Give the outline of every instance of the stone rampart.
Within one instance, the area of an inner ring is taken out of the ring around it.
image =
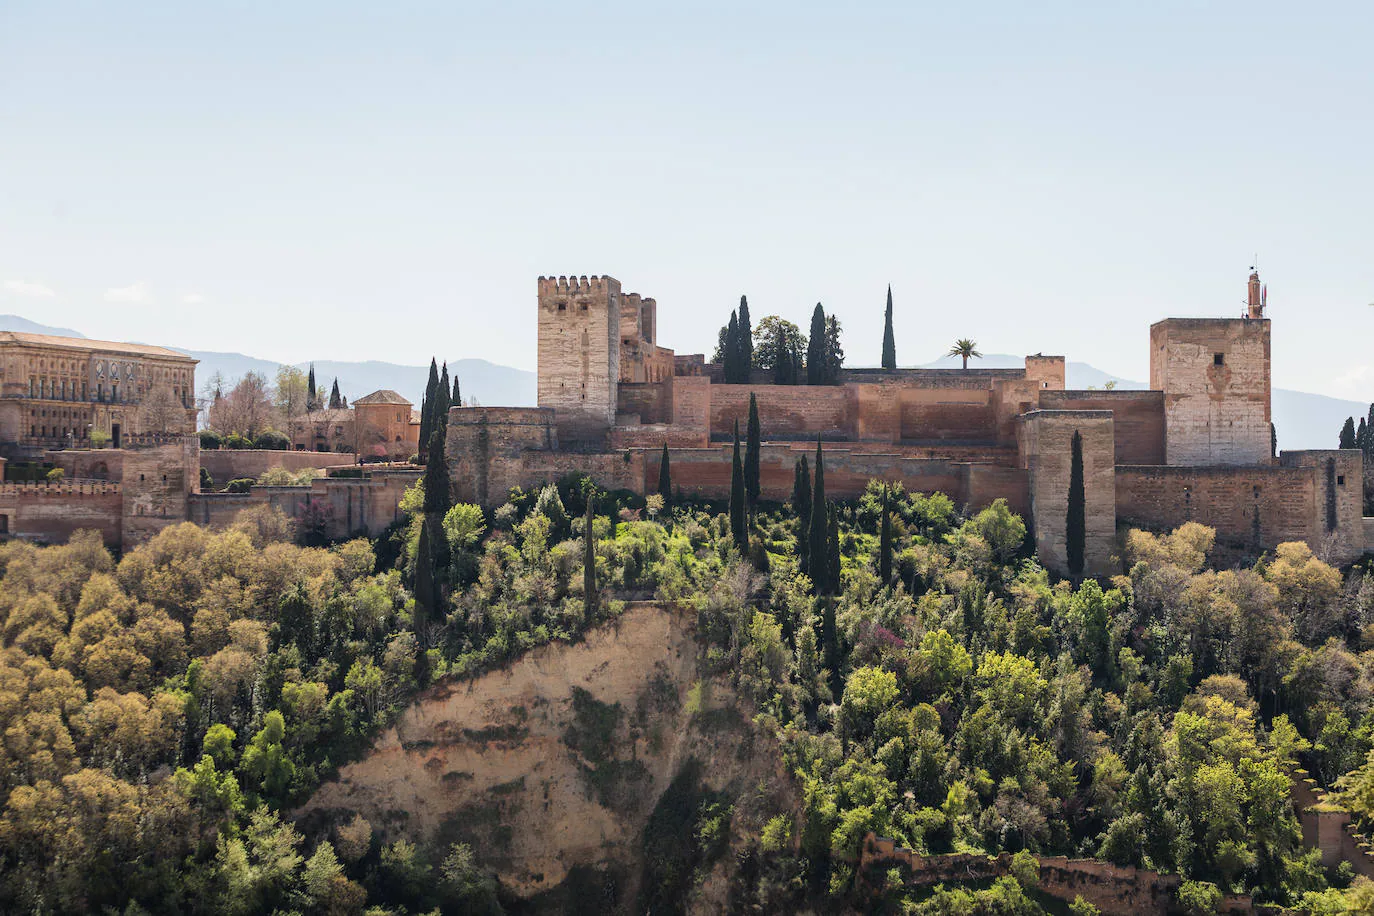
[[[1021,424],[1021,453],[1027,465],[1031,511],[1029,520],[1034,533],[1038,558],[1049,568],[1063,574],[1069,572],[1068,547],[1068,502],[1071,480],[1073,435],[1080,436],[1085,504],[1084,513],[1085,528],[1083,573],[1089,575],[1110,575],[1117,519],[1113,420],[1110,411],[1037,411],[1024,415]]]
[[[776,440],[815,440],[818,436],[830,440],[846,440],[854,438],[855,392],[851,386],[797,386],[712,384],[709,389],[710,407],[710,430],[712,438],[718,440],[731,437],[737,421],[742,438],[746,434],[750,393],[756,395],[762,438]]]
[[[120,544],[123,497],[121,484],[104,481],[70,480],[59,484],[37,483],[0,483],[0,528],[6,535],[47,543],[63,543],[79,530],[91,529],[99,532],[107,546],[117,548]]]
[[[223,488],[230,480],[246,478],[256,479],[269,469],[280,467],[295,473],[308,468],[322,469],[342,465],[355,465],[358,457],[352,453],[319,452],[286,450],[248,450],[218,449],[200,451],[200,465],[210,473],[217,488]]]
[[[1182,879],[1175,875],[1116,865],[1101,860],[1038,856],[1039,890],[1070,903],[1078,896],[1098,907],[1105,916],[1137,916],[1141,914],[1166,914],[1171,912]],[[924,887],[939,884],[957,885],[1011,876],[1012,855],[1006,852],[996,856],[973,854],[922,855],[896,845],[894,841],[869,833],[862,844],[859,867],[860,892],[867,893],[881,881],[887,871],[898,868],[907,886]],[[1250,896],[1240,895],[1224,898],[1218,911],[1229,915],[1255,912]]]
[[[1164,397],[1162,392],[1142,390],[1048,390],[1040,394],[1040,408],[1050,410],[1110,410],[1113,414],[1115,441],[1115,461],[1121,465],[1162,465],[1166,463]]]

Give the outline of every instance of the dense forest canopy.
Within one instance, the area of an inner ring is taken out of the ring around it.
[[[776,735],[802,804],[747,834],[732,830],[729,807],[719,798],[650,824],[640,909],[664,913],[687,906],[695,874],[732,855],[731,906],[752,912],[832,911],[856,905],[854,858],[870,830],[919,852],[1066,854],[1180,874],[1185,905],[1204,912],[1229,892],[1328,914],[1370,905],[1370,886],[1305,849],[1289,795],[1290,772],[1301,763],[1366,827],[1374,826],[1374,716],[1371,711],[1374,581],[1359,567],[1343,576],[1299,543],[1234,568],[1212,569],[1213,532],[1193,523],[1167,534],[1124,534],[1121,573],[1109,580],[1055,581],[1028,555],[1025,525],[1001,502],[965,518],[948,500],[874,482],[862,499],[810,513],[829,523],[806,560],[840,585],[821,596],[799,564],[798,540],[808,533],[791,505],[749,505],[747,550],[740,552],[723,506],[603,493],[574,478],[513,497],[495,513],[457,504],[426,526],[422,487],[405,499],[406,519],[379,540],[301,547],[289,521],[271,510],[249,511],[227,532],[177,524],[116,561],[89,532],[60,547],[0,544],[0,908],[7,912],[495,912],[511,902],[472,847],[429,848],[384,835],[361,817],[310,836],[289,814],[432,679],[491,671],[532,646],[570,638],[621,613],[627,599],[659,599],[696,616],[703,676],[727,680],[748,702],[743,715]],[[909,891],[894,881],[881,891],[881,905],[925,913],[1042,912],[1032,873],[981,887]],[[416,615],[417,566],[440,611]],[[444,539],[443,564],[417,563],[432,536]]]

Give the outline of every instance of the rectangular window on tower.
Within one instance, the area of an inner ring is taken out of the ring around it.
[[[1224,354],[1220,353],[1214,353],[1214,366],[1224,366]]]

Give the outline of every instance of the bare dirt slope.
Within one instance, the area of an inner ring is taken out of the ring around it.
[[[745,796],[762,782],[784,785],[775,745],[756,736],[727,691],[697,684],[697,655],[692,614],[643,603],[575,644],[554,644],[531,651],[505,669],[471,680],[441,683],[425,692],[377,742],[365,758],[342,769],[335,781],[324,785],[299,813],[313,822],[347,820],[357,810],[388,836],[441,845],[459,840],[471,843],[486,866],[495,868],[505,888],[526,897],[558,886],[575,866],[614,867],[636,875],[644,825],[663,791],[690,759],[700,763],[702,781],[710,790]]]

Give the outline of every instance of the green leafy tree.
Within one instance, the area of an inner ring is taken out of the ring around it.
[[[760,495],[760,472],[761,426],[755,393],[751,391],[749,405],[746,447],[744,462],[744,482],[750,510],[758,503]]]
[[[588,482],[585,488],[586,507],[584,520],[583,549],[584,620],[589,623],[594,619],[599,607],[599,593],[596,576],[595,505],[595,488]],[[735,451],[738,460],[738,444]]]
[[[272,710],[264,716],[262,729],[255,735],[244,752],[241,767],[264,798],[277,802],[285,801],[296,771],[295,764],[290,760],[283,745],[285,734],[285,721],[280,711]]]
[[[897,364],[895,350],[895,339],[893,325],[893,303],[891,286],[889,285],[887,292],[882,349],[881,366],[886,369],[895,369]]]
[[[841,338],[841,324],[834,314],[827,316],[825,326],[825,349],[824,354],[825,384],[836,385],[840,383],[844,359],[844,354]]]
[[[968,367],[968,360],[971,358],[981,358],[982,354],[977,349],[976,342],[970,339],[962,338],[957,340],[947,353],[947,355],[962,358],[962,367],[965,371]]]
[[[798,370],[801,363],[801,355],[807,348],[809,342],[798,326],[776,315],[770,315],[762,318],[754,332],[755,343],[753,351],[755,364],[760,368],[771,372],[774,385],[798,385],[802,380]]]
[[[1071,576],[1082,576],[1085,559],[1086,513],[1082,439],[1079,431],[1075,430],[1071,442],[1071,459],[1069,489],[1067,500],[1066,535],[1067,564]]]

